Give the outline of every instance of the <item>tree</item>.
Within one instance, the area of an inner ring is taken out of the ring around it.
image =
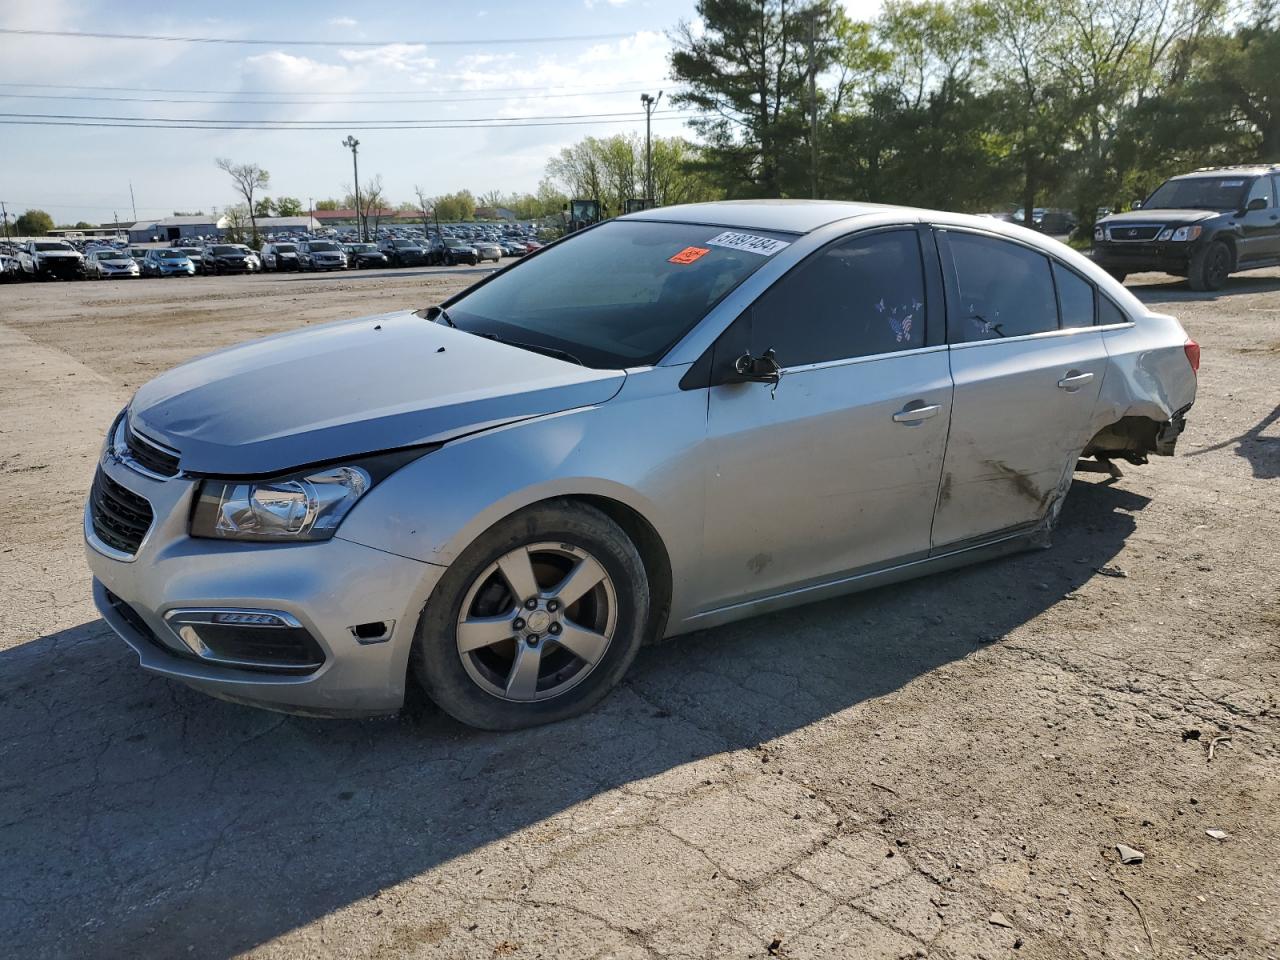
[[[388,201],[384,191],[382,176],[378,174],[360,186],[358,209],[354,192],[348,187],[347,196],[344,201],[345,205],[356,209],[357,215],[364,226],[362,236],[366,235],[371,238],[376,235],[379,220],[389,212],[386,208]],[[369,225],[372,217],[372,226]]]
[[[262,197],[255,202],[254,209],[255,216],[267,218],[273,216],[274,202],[271,197]]]
[[[471,220],[475,218],[476,202],[474,196],[467,189],[435,198],[434,206],[437,217],[441,220],[451,222]]]
[[[290,197],[282,197],[276,201],[275,206],[276,215],[280,217],[293,217],[305,215],[305,211],[301,202],[298,198]]]
[[[257,246],[256,235],[256,229],[251,216],[251,208],[246,204],[236,204],[226,208],[224,214],[227,224],[225,235],[226,240],[231,243],[245,243],[251,236],[255,237],[253,245]]]
[[[812,0],[802,8],[798,0],[698,0],[697,13],[703,29],[697,31],[689,21],[682,21],[670,37],[675,47],[670,60],[672,77],[688,88],[671,99],[676,106],[693,107],[700,115],[689,122],[705,141],[702,172],[733,196],[779,196],[809,192],[808,119],[806,115],[810,68],[821,76],[835,61],[835,46],[826,41],[843,15],[831,0]],[[811,59],[809,45],[810,34],[824,39],[813,44]]]
[[[258,245],[259,239],[256,224],[255,195],[258,190],[267,188],[270,183],[270,174],[255,163],[237,164],[227,158],[217,158],[216,165],[230,176],[236,189],[243,199],[248,210],[251,226],[254,247]]]
[[[54,221],[48,213],[39,209],[29,209],[17,218],[14,225],[17,236],[44,236],[54,229]]]
[[[432,203],[421,186],[415,185],[413,189],[417,200],[417,211],[421,214],[424,232],[429,229],[429,221],[432,215],[434,209]]]
[[[329,198],[316,201],[314,209],[320,211],[335,211],[339,209],[340,205],[340,200]]]
[[[573,197],[599,200],[606,215],[622,213],[626,199],[642,197],[644,190],[644,140],[637,134],[618,134],[607,138],[588,137],[565,149],[547,163],[548,178],[539,188],[555,206],[547,210],[548,203],[538,203],[542,217],[563,209],[565,199],[555,185],[562,184]],[[660,205],[714,199],[723,195],[706,173],[701,151],[691,143],[678,137],[655,137],[652,141],[655,201]]]

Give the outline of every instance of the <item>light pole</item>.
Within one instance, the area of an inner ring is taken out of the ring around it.
[[[351,135],[346,138],[341,144],[350,149],[353,157],[353,176],[354,182],[353,187],[357,221],[358,235],[359,241],[363,243],[365,239],[363,220],[361,216],[358,174],[358,153],[359,141]]]
[[[646,93],[641,93],[641,101],[646,114],[646,202],[651,205],[654,203],[654,193],[652,163],[651,118],[652,112],[662,98],[663,94],[660,90],[656,98]]]

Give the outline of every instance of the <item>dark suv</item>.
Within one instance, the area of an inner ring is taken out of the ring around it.
[[[1161,271],[1186,277],[1192,290],[1209,291],[1220,289],[1230,273],[1280,264],[1280,163],[1202,169],[1166,180],[1137,210],[1103,217],[1094,225],[1093,260],[1122,282],[1129,273]]]

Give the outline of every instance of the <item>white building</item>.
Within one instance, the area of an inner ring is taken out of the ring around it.
[[[290,234],[313,233],[320,228],[320,222],[313,217],[305,215],[301,216],[273,217],[257,217],[256,222],[259,234]]]
[[[129,228],[129,240],[133,243],[144,243],[157,240],[164,241],[214,236],[227,228],[227,218],[200,214],[188,216],[173,216],[160,219],[139,221]]]

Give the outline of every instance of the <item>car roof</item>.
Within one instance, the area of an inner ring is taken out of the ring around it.
[[[1192,172],[1168,178],[1174,180],[1227,176],[1254,176],[1272,173],[1280,173],[1280,164],[1259,163],[1200,168]]]
[[[804,234],[836,221],[899,209],[888,205],[858,202],[793,199],[765,199],[725,201],[668,206],[627,214],[617,219],[683,222]]]

